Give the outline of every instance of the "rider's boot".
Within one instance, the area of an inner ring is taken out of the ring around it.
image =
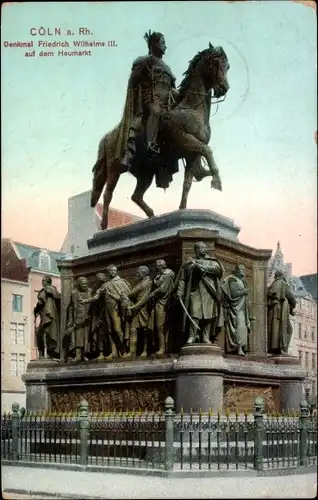
[[[133,157],[133,151],[130,149],[128,147],[124,155],[124,156],[121,161],[121,173],[130,172],[131,168],[132,165],[131,165]]]
[[[149,118],[148,117],[146,136],[147,134],[147,142],[148,150],[152,152],[153,153],[158,154],[160,153],[160,149],[157,138],[158,136],[159,117],[157,113],[155,113],[151,112]]]

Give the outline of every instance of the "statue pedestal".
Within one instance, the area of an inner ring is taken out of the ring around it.
[[[146,409],[155,411],[164,408],[164,400],[168,395],[174,398],[177,411],[182,407],[187,411],[228,409],[232,411],[252,411],[255,398],[259,395],[265,399],[265,411],[277,411],[297,408],[300,401],[299,388],[306,374],[293,362],[267,356],[266,309],[266,270],[271,251],[249,247],[239,242],[238,237],[239,229],[230,219],[206,210],[183,210],[97,233],[88,243],[89,250],[86,256],[58,262],[61,275],[62,303],[61,308],[61,331],[66,332],[66,315],[73,285],[78,277],[86,276],[91,287],[96,289],[96,273],[105,272],[108,265],[115,264],[121,277],[134,282],[137,268],[142,265],[148,266],[151,278],[156,274],[155,259],[165,259],[168,267],[177,273],[181,266],[193,253],[194,242],[204,241],[209,254],[219,259],[225,268],[225,276],[231,274],[236,264],[243,264],[245,268],[251,314],[255,319],[248,339],[249,353],[246,357],[224,355],[224,335],[220,335],[217,346],[205,345],[192,345],[183,347],[186,341],[181,331],[181,322],[178,314],[174,315],[168,341],[170,353],[159,359],[118,359],[111,361],[62,362],[50,364],[45,360],[30,363],[24,376],[27,394],[27,410],[75,411],[82,397],[88,401],[91,411]],[[65,345],[62,338],[61,347]]]
[[[270,359],[263,361],[257,361],[237,356],[224,357],[220,348],[216,346],[194,344],[182,348],[179,355],[168,355],[160,359],[145,359],[56,363],[30,362],[23,378],[26,385],[26,411],[45,410],[63,412],[75,411],[83,398],[88,401],[91,411],[146,409],[150,411],[163,410],[166,397],[171,396],[175,399],[176,410],[195,411],[212,409],[214,413],[219,410],[240,411],[253,411],[254,398],[261,396],[265,403],[265,411],[297,410],[302,397],[302,383],[306,375],[299,364],[276,364]]]

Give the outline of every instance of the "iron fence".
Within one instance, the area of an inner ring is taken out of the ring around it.
[[[12,407],[12,414],[2,415],[1,430],[1,452],[3,460],[17,461],[47,462],[129,468],[194,471],[205,470],[254,469],[258,470],[313,465],[317,465],[317,417],[309,414],[307,402],[301,402],[299,414],[277,415],[263,415],[264,402],[260,397],[255,400],[253,414],[213,414],[212,411],[186,414],[182,411],[176,415],[172,398],[167,398],[164,413],[145,412],[112,412],[90,413],[88,403],[82,400],[77,413],[54,414],[45,412],[29,413],[22,413],[16,403]]]
[[[89,428],[88,459],[88,464],[123,466],[127,467],[152,468],[162,467],[164,465],[165,423],[165,419],[164,415],[146,412],[141,414],[135,413],[129,414],[96,414],[91,416]]]
[[[79,449],[80,444],[79,423],[77,416],[61,415],[50,416],[45,414],[27,414],[18,421],[18,460],[24,460],[45,462],[68,463],[79,463],[80,454]]]
[[[254,441],[254,420],[253,415],[227,415],[225,416],[220,414],[214,415],[210,411],[207,415],[201,412],[197,415],[192,414],[188,415],[181,414],[175,417],[175,440],[174,444],[175,454],[175,461],[183,470],[204,469],[210,470],[214,468],[219,470],[224,469],[236,468],[234,469],[253,467],[254,453],[253,449]]]
[[[301,435],[299,418],[290,416],[288,417],[282,416],[264,416],[264,446],[263,451],[264,467],[269,468],[287,467],[300,465],[300,437]]]

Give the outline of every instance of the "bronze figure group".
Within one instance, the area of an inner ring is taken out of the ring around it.
[[[156,262],[157,274],[152,280],[149,275],[149,268],[145,266],[139,266],[136,272],[136,281],[132,287],[125,279],[121,278],[115,265],[109,265],[106,270],[106,274],[100,273],[96,276],[99,286],[94,294],[88,286],[86,278],[81,277],[77,279],[76,285],[72,292],[71,301],[68,308],[68,323],[67,332],[72,339],[68,344],[68,354],[75,353],[75,360],[80,361],[92,357],[109,360],[116,357],[127,358],[136,357],[138,348],[140,357],[145,357],[149,354],[160,355],[166,353],[166,315],[167,305],[173,291],[174,283],[174,272],[168,269],[165,260],[161,259]]]
[[[128,171],[136,178],[137,183],[131,199],[151,218],[154,214],[153,209],[145,203],[143,197],[155,177],[157,187],[167,189],[178,169],[178,159],[184,159],[185,167],[182,196],[179,208],[186,209],[188,196],[194,177],[198,182],[207,176],[212,176],[211,187],[222,191],[221,177],[209,144],[211,133],[209,122],[212,100],[225,97],[229,89],[227,74],[230,65],[222,47],[215,47],[211,44],[192,58],[181,83],[177,89],[172,71],[162,58],[166,50],[166,43],[163,33],[149,32],[145,36],[148,47],[148,55],[138,57],[133,63],[127,89],[126,99],[122,118],[119,125],[101,139],[98,150],[98,157],[93,169],[93,183],[91,199],[91,206],[95,207],[104,189],[103,211],[101,228],[106,230],[108,223],[108,210],[115,189],[121,174]],[[202,165],[202,158],[207,162],[208,170]]]
[[[98,273],[95,278],[96,290],[92,291],[86,277],[80,277],[76,280],[67,309],[67,326],[60,344],[60,295],[47,277],[43,281],[43,289],[39,292],[37,305],[33,313],[42,319],[37,334],[39,357],[60,357],[66,361],[72,359],[79,361],[94,359],[103,360],[144,358],[148,356],[161,356],[170,352],[176,353],[182,345],[201,344],[219,344],[219,333],[224,332],[224,352],[244,356],[248,353],[252,318],[250,309],[249,294],[244,265],[237,264],[232,274],[225,276],[222,263],[215,257],[208,255],[205,242],[197,242],[194,246],[194,255],[186,260],[177,273],[168,268],[165,259],[158,259],[155,264],[156,272],[151,277],[149,268],[144,265],[138,266],[133,286],[121,277],[115,265],[109,265],[104,273]],[[288,314],[293,314],[296,302],[282,273],[277,272],[274,281],[268,288],[267,296],[268,354],[287,354],[292,332]],[[178,348],[171,349],[171,337]]]

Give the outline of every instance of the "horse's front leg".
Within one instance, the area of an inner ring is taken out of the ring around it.
[[[131,197],[131,200],[135,203],[144,211],[148,218],[154,217],[154,212],[151,207],[149,207],[145,201],[144,202],[143,197],[145,193],[151,185],[153,178],[153,174],[147,178],[141,179],[142,178],[137,178],[137,182],[135,190]]]
[[[173,139],[180,149],[186,151],[186,153],[196,153],[202,156],[206,159],[209,168],[210,174],[213,178],[210,186],[221,191],[222,189],[221,179],[220,177],[219,170],[214,159],[212,151],[210,147],[204,143],[194,135],[184,131],[180,128],[174,128],[173,131],[174,135]],[[206,176],[204,175],[202,178]]]
[[[193,160],[186,159],[186,163],[184,173],[184,177],[182,195],[181,201],[179,207],[179,209],[183,209],[187,208],[187,206],[188,196],[192,185],[193,177],[193,173],[192,168],[193,164]]]
[[[206,145],[206,153],[205,155],[211,175],[213,176],[213,180],[211,182],[211,187],[216,189],[222,191],[222,185],[219,170],[216,163],[214,158],[213,153],[210,147]]]

